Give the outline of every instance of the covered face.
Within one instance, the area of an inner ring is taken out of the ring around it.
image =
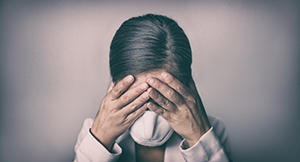
[[[155,113],[155,112],[148,110],[145,111],[143,115],[138,118],[129,129],[129,133],[133,140],[137,143],[141,145],[148,146],[158,146],[162,145],[170,138],[174,131],[165,119]],[[156,71],[147,73],[143,73],[135,76],[135,81],[129,89],[132,89],[144,82],[145,82],[151,77],[159,79],[161,78],[161,74],[164,70],[160,70]],[[155,101],[150,101],[153,102]]]

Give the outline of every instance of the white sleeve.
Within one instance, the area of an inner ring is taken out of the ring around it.
[[[99,142],[93,137],[89,131],[92,125],[93,121],[90,117],[84,121],[84,122],[83,126],[78,136],[76,144],[74,149],[75,151],[76,156],[75,157],[74,162],[94,162],[103,161],[112,162],[117,161],[122,152],[122,150],[118,144],[116,143],[114,144],[111,152],[110,152]]]
[[[204,161],[208,161],[212,162],[216,161],[221,162],[226,162],[230,161],[231,154],[230,150],[230,146],[227,134],[225,130],[225,126],[223,122],[222,122],[218,119],[211,117],[209,118],[211,118],[210,122],[212,126],[210,130],[203,135],[196,144],[189,148],[188,143],[184,140],[181,142],[180,147],[180,151],[186,162],[191,162],[198,161],[196,162]]]

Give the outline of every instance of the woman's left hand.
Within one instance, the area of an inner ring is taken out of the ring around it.
[[[204,108],[201,100],[193,81],[192,79],[188,87],[183,84],[169,73],[163,72],[159,78],[149,78],[147,82],[151,87],[147,91],[149,95],[157,104],[151,102],[147,103],[147,107],[151,110],[160,115],[168,122],[175,132],[176,132],[185,139],[188,143],[190,147],[194,145],[200,138],[204,134],[210,129],[210,125]]]

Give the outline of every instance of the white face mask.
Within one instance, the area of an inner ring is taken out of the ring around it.
[[[146,146],[159,146],[163,144],[170,138],[173,133],[173,130],[165,119],[155,113],[156,112],[150,111],[145,111],[143,115],[135,121],[129,130],[129,132],[134,141],[141,145]]]

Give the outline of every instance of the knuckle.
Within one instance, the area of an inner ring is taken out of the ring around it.
[[[169,98],[174,99],[178,98],[177,97],[177,95],[175,91],[174,90],[170,90],[168,93]]]
[[[136,119],[141,115],[141,111],[135,110],[137,111],[132,112],[131,115],[131,120],[135,120]]]
[[[116,106],[113,106],[109,108],[109,112],[112,113],[116,113],[118,109]]]
[[[158,94],[153,88],[151,94],[150,92],[151,98],[152,98],[156,100],[157,98],[158,100]]]
[[[189,98],[189,102],[192,104],[196,104],[196,102],[195,98]]]
[[[130,124],[130,120],[127,118],[125,118],[122,122],[123,125],[127,125]]]
[[[130,107],[130,110],[133,114],[135,111],[134,110],[138,109],[138,105],[134,104],[133,103]]]
[[[165,110],[163,109],[165,108],[159,107],[154,107],[156,108],[151,110],[153,111],[157,114],[159,115],[163,115]]]
[[[159,115],[162,115],[163,114],[163,110],[161,109],[157,109],[153,111]]]
[[[185,102],[181,99],[177,100],[177,103],[175,104],[179,105],[183,105],[184,103]]]
[[[165,107],[169,107],[170,103],[169,100],[166,99],[162,101],[162,106]]]
[[[132,102],[131,101],[131,100],[130,96],[126,95],[125,95],[123,96],[122,97],[122,101],[126,103]]]
[[[109,96],[107,94],[103,99],[101,103],[101,105],[106,105],[109,100]]]
[[[113,90],[114,93],[118,95],[122,94],[121,93],[121,89],[119,87],[115,87]]]
[[[163,116],[165,113],[165,109],[164,111],[163,107],[159,113],[159,115]]]
[[[178,91],[182,93],[182,95],[187,96],[190,94],[189,90],[182,84],[178,86]]]
[[[185,93],[186,93],[185,89],[184,89],[183,85],[179,85],[178,88],[179,91]]]
[[[146,102],[149,98],[150,97],[146,94],[141,94],[144,96],[140,96],[138,99],[138,102],[142,103]]]

